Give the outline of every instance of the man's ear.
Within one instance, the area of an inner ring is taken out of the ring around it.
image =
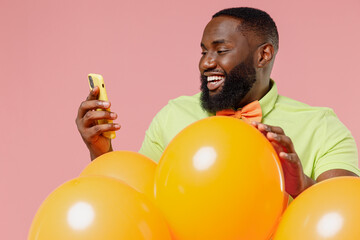
[[[271,61],[274,57],[275,52],[274,47],[271,43],[265,43],[261,45],[260,45],[257,50],[257,67],[259,68],[263,68],[267,66]]]

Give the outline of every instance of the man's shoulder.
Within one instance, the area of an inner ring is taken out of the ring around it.
[[[196,94],[188,96],[184,95],[170,100],[166,106],[167,109],[168,107],[168,110],[171,110],[183,112],[191,112],[200,113],[201,115],[205,113],[206,112],[202,109],[201,104],[200,97],[201,93],[196,93]]]
[[[275,107],[278,109],[295,113],[309,113],[323,115],[335,115],[333,110],[332,109],[328,107],[312,106],[305,103],[285,96],[279,95],[278,94],[278,98],[276,102]]]
[[[157,114],[154,119],[150,127],[152,129],[156,129],[157,132],[161,132],[161,135],[163,139],[164,147],[183,129],[193,123],[201,119],[208,117],[210,115],[202,109],[200,102],[200,94],[196,94],[191,96],[181,96],[177,98],[170,100],[167,105],[162,108]]]
[[[195,104],[200,106],[200,97],[201,93],[200,92],[193,95],[186,95],[180,96],[176,98],[169,100],[168,104],[178,104],[182,105],[187,104]]]
[[[196,93],[196,94],[188,96],[180,96],[176,98],[169,100],[167,105],[164,106],[162,110],[158,113],[158,115],[165,116],[168,118],[173,118],[178,119],[189,118],[200,119],[209,116],[209,113],[202,109],[200,101],[200,97],[201,93]]]
[[[328,125],[334,126],[334,125],[338,126],[342,125],[342,124],[332,109],[328,107],[311,106],[307,104],[284,96],[278,95],[277,100],[272,110],[266,115],[264,119],[264,123],[271,125],[281,126],[289,132],[299,128],[305,128],[310,131],[324,127]]]

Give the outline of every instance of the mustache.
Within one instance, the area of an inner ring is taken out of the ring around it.
[[[204,70],[203,74],[201,75],[205,75],[205,73],[210,73],[208,72],[215,73],[220,73],[225,75],[226,77],[227,73],[224,71],[222,71],[217,69],[213,70],[209,69],[208,70]]]

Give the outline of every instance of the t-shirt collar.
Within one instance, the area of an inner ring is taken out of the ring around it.
[[[260,105],[261,105],[262,115],[263,119],[268,113],[272,112],[271,111],[274,107],[278,97],[278,93],[276,84],[271,78],[270,81],[271,86],[270,90],[266,93],[266,95],[262,97],[259,101]]]

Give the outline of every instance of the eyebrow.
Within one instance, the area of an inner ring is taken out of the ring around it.
[[[221,44],[229,42],[224,39],[218,39],[220,40],[215,40],[210,44],[214,45]],[[205,48],[205,46],[202,42],[201,44],[202,45],[200,46]]]

